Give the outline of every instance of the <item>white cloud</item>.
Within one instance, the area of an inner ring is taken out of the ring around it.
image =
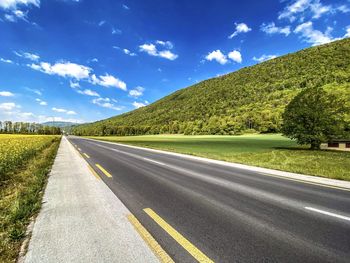
[[[139,86],[137,87],[136,88],[129,91],[129,95],[132,97],[136,98],[142,96],[145,89],[143,87]]]
[[[66,113],[68,115],[74,115],[78,114],[76,112],[72,110],[68,110],[66,109],[53,107],[52,110],[59,113]]]
[[[4,16],[7,21],[13,22],[17,22],[19,20],[23,20],[27,22],[28,22],[27,17],[27,12],[24,12],[20,10],[13,10],[12,13],[8,14],[4,14],[6,15]]]
[[[143,107],[148,105],[148,101],[142,102],[138,102],[135,101],[131,104],[136,108],[138,108]]]
[[[0,110],[6,111],[10,111],[14,109],[19,107],[19,106],[12,102],[6,102],[4,103],[0,103]]]
[[[99,22],[98,25],[99,26],[101,27],[102,26],[107,22],[104,20],[103,20]]]
[[[63,113],[64,113],[68,110],[64,109],[53,107],[52,110],[56,112]]]
[[[70,77],[78,80],[82,79],[86,79],[89,78],[89,75],[92,70],[92,69],[86,66],[81,65],[69,62],[58,62],[54,64],[50,65],[52,64],[45,62],[40,62],[40,64],[35,64],[27,65],[31,68],[35,70],[38,70],[47,74],[54,75],[58,75],[62,77]]]
[[[130,9],[127,5],[123,4],[122,6],[125,10],[129,10]]]
[[[302,24],[298,25],[294,31],[294,33],[302,35],[301,36],[301,37],[305,42],[310,43],[314,46],[317,45],[328,43],[335,40],[329,34],[329,28],[328,31],[324,33],[320,31],[313,28],[313,23],[310,21]]]
[[[263,54],[263,55],[259,57],[255,57],[254,55],[253,59],[254,61],[261,62],[276,58],[278,56],[276,55],[267,55]]]
[[[121,34],[122,32],[123,31],[117,28],[112,28],[112,34]]]
[[[4,9],[16,9],[18,5],[19,6],[26,6],[33,5],[37,7],[41,6],[40,5],[40,0],[0,0],[0,7]]]
[[[281,13],[279,14],[278,19],[287,19],[292,22],[298,19],[301,23],[306,17],[314,19],[317,19],[321,17],[326,14],[333,14],[337,12],[341,12],[345,13],[350,11],[346,5],[337,6],[331,5],[323,5],[320,0],[294,0],[291,4],[287,5]]]
[[[242,61],[242,57],[240,52],[236,50],[234,50],[228,53],[228,58],[229,58],[234,61],[238,63],[241,63]]]
[[[83,90],[77,90],[77,92],[84,95],[91,96],[100,97],[100,95],[96,92],[89,89],[85,89]]]
[[[28,87],[24,88],[28,91],[32,92],[40,96],[42,95],[42,92],[36,89],[26,88]]]
[[[107,98],[97,98],[92,100],[92,103],[101,107],[107,108],[110,109],[116,110],[118,111],[124,109],[121,107],[119,107],[115,105],[112,102],[111,104],[111,99]]]
[[[80,84],[78,82],[70,81],[70,87],[74,89],[79,88],[80,88]]]
[[[344,38],[349,37],[350,37],[350,25],[346,27],[346,35],[345,33]]]
[[[206,60],[210,61],[214,60],[223,65],[227,63],[228,61],[226,55],[224,55],[220,50],[216,50],[211,52],[205,57],[206,59]]]
[[[173,48],[173,43],[170,41],[166,41],[158,40],[157,39],[156,44],[162,45],[160,46],[165,46],[166,48],[171,49]]]
[[[6,63],[13,64],[13,61],[9,59],[0,58],[0,61]]]
[[[106,87],[113,87],[118,88],[125,91],[127,90],[126,83],[115,77],[111,75],[107,74],[106,74],[103,76],[96,77],[96,75],[92,75],[91,78],[91,83],[95,85],[97,84],[98,85]]]
[[[42,99],[37,98],[36,100],[39,104],[39,105],[43,106],[47,106],[48,105],[46,101],[40,100]]]
[[[124,53],[130,56],[136,56],[137,54],[132,52],[129,50],[125,48],[123,50]]]
[[[38,61],[40,58],[40,56],[36,54],[25,52],[23,54],[24,57],[33,61]]]
[[[284,34],[286,36],[288,36],[290,34],[291,30],[290,31],[290,26],[282,27],[277,27],[274,22],[272,22],[268,24],[263,23],[260,28],[261,30],[262,31],[268,34],[277,34],[275,33]]]
[[[235,31],[227,38],[231,39],[241,33],[246,33],[252,30],[253,29],[249,28],[247,24],[243,23],[235,23]]]
[[[144,52],[152,56],[155,56],[164,58],[170,60],[174,60],[179,56],[169,50],[173,48],[173,44],[169,41],[164,41],[158,40],[154,43],[156,44],[151,43],[149,44],[145,43],[145,44],[139,46],[140,51],[143,52]],[[160,47],[161,48],[168,48],[164,50],[159,50],[158,48]]]
[[[11,92],[7,91],[0,91],[0,97],[11,97],[15,95]]]

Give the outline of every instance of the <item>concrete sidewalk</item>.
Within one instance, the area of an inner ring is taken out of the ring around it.
[[[67,139],[63,137],[45,191],[42,208],[36,220],[26,256],[24,262],[136,262],[160,262],[129,222],[126,216],[131,213],[102,181],[95,178],[90,171],[86,163],[79,155]]]

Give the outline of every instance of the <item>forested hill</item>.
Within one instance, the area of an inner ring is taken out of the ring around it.
[[[175,92],[159,100],[148,106],[111,118],[93,123],[76,126],[75,133],[83,135],[107,135],[114,134],[121,135],[144,134],[171,133],[200,134],[236,134],[251,130],[262,132],[276,132],[280,130],[282,120],[281,116],[286,105],[303,88],[327,85],[342,86],[350,84],[350,38],[319,46],[310,48],[291,54],[286,55],[219,77],[210,79],[184,89]]]

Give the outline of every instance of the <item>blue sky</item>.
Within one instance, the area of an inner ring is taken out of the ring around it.
[[[129,0],[0,0],[0,120],[27,121],[43,122],[54,118],[58,121],[89,122],[117,115],[151,103],[177,90],[194,84],[205,79],[228,73],[269,59],[308,47],[325,43],[350,36],[350,0],[294,0],[290,1],[268,0],[261,1],[251,0],[240,1],[224,0],[151,0],[147,1]]]

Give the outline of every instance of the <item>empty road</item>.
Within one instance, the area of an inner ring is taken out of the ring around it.
[[[94,169],[98,175],[131,212],[175,262],[341,262],[350,262],[350,191],[329,187],[288,180],[251,171],[174,156],[76,137],[68,137],[70,141]]]

